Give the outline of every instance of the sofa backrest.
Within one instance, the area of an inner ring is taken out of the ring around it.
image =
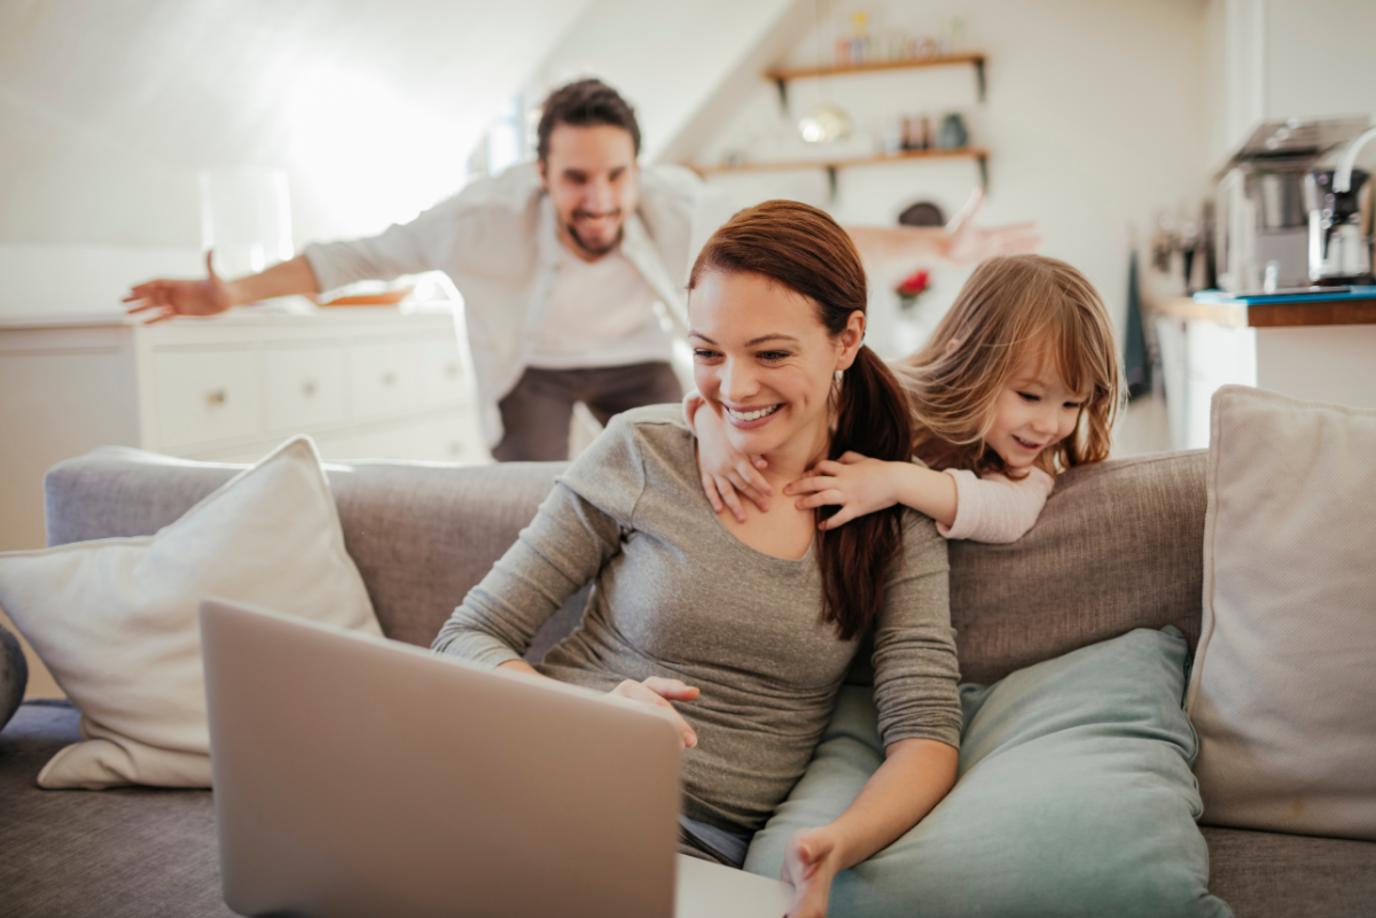
[[[1036,527],[1012,546],[951,543],[952,611],[965,680],[988,682],[1020,667],[1141,626],[1177,625],[1194,642],[1199,629],[1202,577],[1204,452],[1111,461],[1063,475]],[[427,646],[452,611],[530,521],[563,463],[517,463],[472,467],[377,461],[327,467],[349,552],[359,566],[385,634],[396,639]],[[53,467],[45,479],[49,544],[152,533],[175,520],[244,467],[179,460],[127,448],[103,448]],[[577,619],[572,607],[541,637],[546,644]]]
[[[1185,633],[1192,650],[1199,634],[1202,606],[1206,450],[1114,460],[1074,469],[1061,476],[1037,524],[1018,542],[1003,546],[953,540],[950,544],[951,608],[964,680],[988,684],[1015,670],[1136,628],[1173,625]]]

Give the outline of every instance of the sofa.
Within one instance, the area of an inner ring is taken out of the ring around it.
[[[950,544],[951,606],[964,680],[988,684],[1015,670],[1139,628],[1177,627],[1192,644],[1200,634],[1206,454],[1199,451],[1116,460],[1074,470],[1062,477],[1035,528],[1014,545]],[[221,916],[231,914],[221,900],[211,791],[138,787],[95,791],[39,790],[34,777],[59,747],[78,741],[78,712],[62,701],[29,701],[0,733],[0,916],[102,916]],[[360,570],[385,634],[425,647],[455,606],[515,538],[551,486],[561,464],[527,462],[475,468],[385,461],[326,467],[350,554]],[[1209,849],[1209,887],[1241,916],[1322,916],[1376,914],[1376,843],[1209,826],[1207,804],[1201,827]],[[104,448],[55,466],[45,478],[49,543],[151,534],[174,520],[242,469],[238,466],[175,461],[130,449]],[[587,593],[573,597],[538,636],[529,656],[536,660],[576,623]]]

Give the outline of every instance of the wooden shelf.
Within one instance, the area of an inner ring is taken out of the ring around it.
[[[733,165],[707,166],[689,166],[702,177],[733,173],[822,169],[827,171],[831,190],[834,196],[836,185],[836,172],[839,168],[918,161],[932,159],[970,158],[976,160],[980,167],[982,187],[987,191],[988,182],[987,167],[988,151],[980,146],[943,149],[909,150],[887,155],[860,157],[768,162],[749,162]]]
[[[856,64],[834,65],[800,68],[774,68],[766,71],[764,77],[776,83],[783,106],[787,109],[787,83],[795,79],[868,73],[939,66],[970,65],[975,67],[979,101],[983,102],[985,98],[985,55],[979,51],[959,54],[943,55]]]

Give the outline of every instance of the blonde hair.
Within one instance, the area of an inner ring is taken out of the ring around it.
[[[1002,458],[984,441],[995,420],[996,398],[1028,354],[1040,354],[1051,362],[1064,384],[1073,392],[1087,394],[1073,433],[1038,456],[1036,464],[1049,474],[1109,457],[1111,428],[1118,409],[1122,389],[1115,342],[1104,303],[1087,278],[1066,262],[1035,255],[1019,255],[987,259],[975,270],[924,348],[894,367],[907,392],[914,422],[914,454],[932,467],[966,469],[982,474],[992,471],[1008,473]]]

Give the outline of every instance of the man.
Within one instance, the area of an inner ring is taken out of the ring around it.
[[[180,315],[205,316],[275,296],[316,293],[359,281],[442,269],[462,292],[484,430],[499,461],[567,459],[569,422],[574,403],[581,400],[601,422],[631,407],[681,399],[682,392],[670,364],[674,330],[686,334],[685,279],[699,248],[728,214],[712,213],[712,198],[698,178],[680,167],[638,167],[640,132],[632,109],[614,90],[597,80],[586,78],[555,90],[545,102],[538,129],[538,162],[511,167],[498,176],[473,183],[405,225],[395,225],[371,239],[308,245],[301,255],[258,274],[226,282],[214,274],[207,256],[208,277],[200,281],[153,280],[132,288],[130,312],[152,311],[154,323]],[[981,231],[969,219],[978,198],[948,228],[849,229],[867,264],[935,256],[971,264],[993,254],[1031,250],[1038,242],[1029,225]]]

